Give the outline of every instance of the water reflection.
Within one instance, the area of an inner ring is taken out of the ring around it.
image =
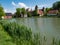
[[[45,35],[49,34],[49,36],[52,36],[54,31],[54,33],[58,32],[59,35],[60,33],[60,26],[59,22],[60,24],[60,19],[58,18],[18,18],[20,19],[15,19],[13,20],[20,24],[26,25],[28,27],[32,28],[33,32],[39,32],[44,34]]]

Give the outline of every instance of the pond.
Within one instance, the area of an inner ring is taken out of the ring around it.
[[[20,24],[22,24],[30,28],[31,28],[33,33],[40,33],[41,38],[42,42],[42,45],[43,45],[43,43],[46,45],[51,45],[53,37],[54,38],[58,40],[60,39],[60,18],[40,18],[32,17],[30,18],[21,18],[11,19],[8,21],[13,21],[11,22],[15,21]],[[45,43],[44,43],[43,39],[45,35],[46,40]]]

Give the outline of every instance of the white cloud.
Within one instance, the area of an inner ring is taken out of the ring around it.
[[[5,13],[10,13],[11,11],[7,9],[4,9]]]
[[[24,6],[25,9],[29,7],[25,4],[20,2],[16,4],[16,3],[12,1],[12,3],[11,3],[14,7],[11,9],[5,9],[7,8],[4,9],[5,13],[15,13],[17,11],[14,9],[19,8],[23,8]]]
[[[5,12],[7,12],[6,8],[4,11]]]
[[[12,13],[12,15],[15,11],[14,10],[4,9],[5,13]]]
[[[12,2],[12,5],[15,6],[16,6],[15,2]]]
[[[19,2],[18,5],[19,6],[22,8],[25,7],[23,8],[28,8],[28,6],[26,4]]]
[[[22,8],[25,7],[23,8],[28,8],[28,6],[24,3],[20,2],[16,4],[16,3],[12,1],[12,4],[13,6]]]

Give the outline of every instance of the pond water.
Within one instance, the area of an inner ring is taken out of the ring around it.
[[[31,17],[33,18],[25,18],[13,19],[9,20],[11,21],[15,21],[20,24],[22,24],[30,28],[31,28],[34,33],[40,33],[42,42],[43,42],[43,41],[44,35],[47,41],[46,40],[45,45],[51,45],[53,37],[54,38],[58,40],[60,39],[60,18],[35,18]],[[43,45],[43,43],[41,44]]]

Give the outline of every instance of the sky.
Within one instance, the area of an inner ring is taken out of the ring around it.
[[[37,6],[38,4],[39,9],[43,8],[41,7],[46,7],[44,8],[48,7],[52,7],[52,4],[57,1],[60,1],[58,0],[0,0],[0,4],[3,6],[4,10],[4,11],[10,13],[8,12],[12,13],[16,12],[16,8],[23,8],[24,6],[25,9],[29,8],[33,10],[36,4]]]

